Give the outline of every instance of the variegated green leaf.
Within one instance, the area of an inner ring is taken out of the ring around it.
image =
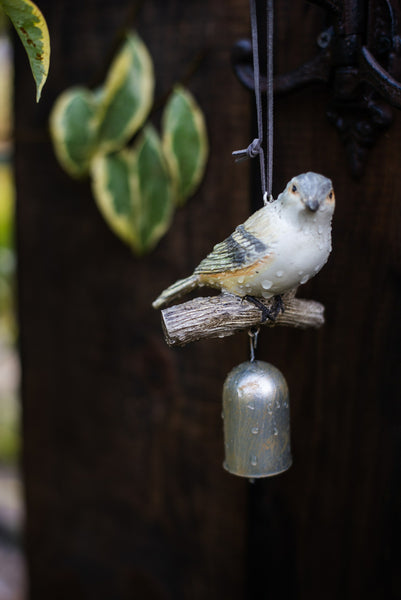
[[[137,34],[130,34],[111,66],[104,86],[99,117],[100,122],[99,135],[100,149],[104,152],[109,152],[119,149],[143,124],[152,106],[154,86],[154,77],[152,60],[146,47]]]
[[[96,148],[98,103],[94,94],[85,88],[71,88],[59,96],[52,110],[50,118],[50,130],[57,158],[65,170],[73,177],[80,177],[88,173],[90,161]]]
[[[0,4],[12,22],[26,50],[37,89],[36,100],[39,101],[42,89],[48,75],[50,56],[50,42],[48,30],[46,22],[39,8],[30,0],[0,0]]]
[[[117,235],[131,246],[137,254],[142,254],[152,249],[169,227],[173,211],[173,191],[171,177],[162,152],[160,139],[155,130],[149,125],[144,130],[132,150],[124,150],[115,154],[97,155],[92,164],[93,191],[98,206],[108,224]]]
[[[171,95],[165,108],[162,120],[163,132],[163,150],[176,183],[177,193],[177,203],[182,205],[189,195],[193,193],[200,182],[204,173],[208,152],[208,144],[207,133],[203,114],[190,92],[181,86],[177,86]]]
[[[133,198],[138,192],[136,166],[131,151],[123,150],[116,154],[104,155],[97,155],[92,164],[92,172],[93,192],[97,205],[111,229],[124,241],[132,246],[136,244],[136,234],[133,223]]]
[[[139,247],[140,251],[148,251],[154,247],[170,226],[174,204],[173,187],[170,173],[162,151],[161,139],[153,127],[147,126],[144,131],[136,146],[136,157],[139,188],[138,202],[136,206],[136,214],[137,218]]]

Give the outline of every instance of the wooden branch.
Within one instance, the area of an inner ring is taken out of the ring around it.
[[[261,325],[261,311],[249,302],[230,294],[222,294],[212,297],[199,297],[181,304],[172,306],[162,310],[162,324],[166,342],[171,346],[183,346],[190,342],[206,338],[222,338],[252,327],[262,325],[269,327],[280,325],[302,328],[312,327],[317,328],[324,324],[324,306],[317,301],[294,298],[294,292],[283,296],[285,308],[284,313],[280,313],[275,322],[267,321]],[[272,304],[273,300],[260,299],[269,308]]]

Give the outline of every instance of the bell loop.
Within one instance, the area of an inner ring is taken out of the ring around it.
[[[257,345],[258,337],[260,331],[260,327],[256,327],[258,328],[252,328],[248,330],[248,334],[250,338],[250,362],[254,362],[255,360],[255,353]]]

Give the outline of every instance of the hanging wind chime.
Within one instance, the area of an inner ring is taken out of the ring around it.
[[[288,387],[284,377],[274,365],[254,359],[260,325],[286,324],[298,327],[319,326],[323,323],[323,306],[316,302],[295,298],[297,287],[305,283],[324,267],[331,250],[331,222],[334,209],[334,193],[330,179],[316,173],[304,173],[293,178],[275,201],[272,196],[273,146],[273,1],[267,0],[267,162],[262,148],[263,134],[263,116],[261,100],[257,18],[255,0],[250,0],[251,23],[258,136],[247,149],[234,152],[238,160],[259,155],[262,191],[264,206],[253,214],[224,241],[214,246],[213,250],[196,268],[192,275],[171,285],[153,303],[153,308],[161,308],[182,295],[203,286],[221,289],[220,297],[200,298],[162,310],[162,321],[166,339],[170,345],[180,345],[206,337],[222,337],[247,328],[250,338],[250,360],[235,367],[226,378],[223,390],[223,409],[225,448],[224,468],[231,473],[251,479],[275,475],[288,469],[291,465],[289,405]]]

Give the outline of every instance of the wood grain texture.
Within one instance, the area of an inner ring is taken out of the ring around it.
[[[40,3],[52,36],[52,66],[40,105],[36,106],[25,56],[16,48],[16,168],[18,203],[19,298],[25,474],[27,506],[26,539],[32,600],[61,599],[156,599],[236,597],[244,587],[246,546],[246,483],[224,472],[221,414],[221,390],[227,371],[247,356],[248,346],[245,337],[236,344],[198,345],[183,353],[172,352],[164,343],[159,317],[150,305],[159,290],[205,255],[212,239],[222,239],[248,215],[248,165],[235,169],[230,151],[248,143],[249,94],[237,84],[229,65],[231,46],[247,27],[248,7],[236,0],[226,6],[210,1],[145,1],[136,24],[154,59],[158,98],[180,78],[201,49],[209,53],[187,85],[205,112],[212,150],[205,181],[188,206],[177,212],[172,228],[152,254],[139,260],[111,233],[95,207],[88,182],[73,182],[57,165],[48,134],[48,115],[54,99],[68,86],[99,80],[118,32],[125,28],[133,2],[44,0]],[[159,127],[160,111],[153,122]]]
[[[401,207],[398,186],[401,127],[400,115],[371,152],[366,176],[356,184],[347,173],[343,147],[324,115],[330,92],[317,84],[275,101],[274,196],[293,175],[312,169],[333,179],[337,202],[333,233],[333,253],[323,271],[304,288],[303,294],[325,304],[326,325],[317,332],[273,327],[260,336],[257,357],[275,364],[287,377],[291,398],[293,467],[283,476],[250,485],[222,471],[221,387],[228,370],[248,357],[248,340],[245,334],[222,340],[201,341],[182,350],[169,350],[163,339],[158,316],[150,302],[166,285],[192,271],[215,241],[223,239],[250,214],[248,164],[233,165],[230,153],[249,144],[250,98],[229,70],[229,51],[235,40],[249,34],[247,2],[200,0],[147,0],[139,17],[138,28],[154,57],[160,95],[178,78],[201,47],[210,51],[189,86],[206,113],[211,143],[211,156],[205,180],[195,198],[177,214],[172,229],[151,256],[137,261],[109,231],[94,206],[88,184],[71,181],[56,164],[47,133],[48,114],[55,97],[68,85],[99,80],[116,31],[125,26],[131,2],[40,0],[52,37],[52,65],[41,103],[35,106],[33,85],[23,51],[16,47],[16,170],[18,201],[19,302],[24,444],[23,462],[27,504],[26,544],[31,582],[31,600],[97,599],[267,599],[314,600],[397,599],[401,596],[399,507],[401,502],[400,443],[401,404],[399,299],[401,291]],[[276,69],[283,73],[315,53],[317,36],[325,26],[324,12],[305,2],[281,1],[276,3]]]
[[[258,356],[275,364],[286,376],[290,388],[291,407],[293,466],[286,476],[257,483],[251,489],[251,523],[249,570],[250,597],[261,589],[261,598],[283,597],[300,600],[323,597],[328,600],[349,599],[373,599],[378,595],[394,600],[401,595],[400,552],[397,540],[400,534],[401,471],[400,466],[401,380],[399,376],[401,321],[399,313],[401,282],[401,207],[398,189],[398,180],[401,127],[400,112],[395,112],[395,123],[371,151],[365,176],[357,183],[348,174],[343,148],[336,132],[326,120],[325,112],[331,93],[325,86],[314,85],[275,100],[275,193],[294,175],[311,169],[332,178],[336,196],[336,210],[333,221],[333,252],[321,273],[304,288],[303,295],[317,299],[325,305],[326,325],[317,332],[288,329],[273,329],[260,337]],[[285,72],[316,53],[316,36],[325,28],[324,13],[308,3],[276,2],[277,45],[276,58],[277,71]],[[269,564],[268,586],[264,589],[265,565]]]
[[[181,346],[203,339],[227,337],[244,330],[262,325],[269,328],[282,325],[304,329],[310,327],[319,328],[324,324],[324,307],[320,303],[296,298],[284,299],[284,311],[279,313],[274,321],[269,319],[262,323],[262,314],[260,309],[249,302],[231,294],[220,294],[213,297],[200,297],[162,310],[161,319],[166,342],[171,346]],[[260,298],[259,301],[269,309],[273,311],[274,300],[265,300]]]

